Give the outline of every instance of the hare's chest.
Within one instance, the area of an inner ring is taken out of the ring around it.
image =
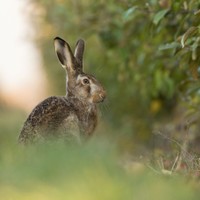
[[[62,135],[68,140],[70,141],[74,140],[78,142],[80,142],[80,135],[79,122],[78,118],[75,114],[71,114],[66,118],[64,119],[61,126],[60,127],[61,130],[59,130]]]
[[[97,124],[97,111],[95,105],[94,107],[90,107],[86,108],[87,107],[82,107],[82,109],[80,109],[74,112],[75,111],[71,111],[67,117],[63,120],[62,125],[62,132],[66,133],[65,134],[77,137],[87,137],[91,135],[94,131]]]
[[[77,130],[78,128],[78,118],[75,114],[71,114],[66,118],[65,118],[63,122],[63,126],[64,126],[66,130]]]
[[[80,122],[79,120],[80,124],[80,129],[81,133],[85,135],[86,136],[87,136],[91,135],[94,131],[96,127],[97,123],[97,116],[96,111],[93,107],[93,109],[88,109],[86,113],[85,111],[82,115],[79,116]]]

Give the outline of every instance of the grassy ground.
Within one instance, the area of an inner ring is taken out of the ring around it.
[[[63,144],[50,143],[45,145],[41,145],[24,148],[18,145],[16,141],[21,125],[25,116],[19,112],[7,111],[1,111],[0,116],[0,199],[7,200],[13,199],[18,200],[28,199],[47,200],[61,199],[74,200],[107,200],[116,199],[130,200],[134,199],[147,200],[152,199],[173,200],[178,200],[199,199],[200,192],[199,191],[200,185],[198,181],[184,176],[176,175],[168,176],[156,173],[151,169],[145,166],[145,164],[128,160],[124,161],[122,153],[118,150],[117,146],[104,138],[95,137],[86,144],[82,146],[67,146]]]

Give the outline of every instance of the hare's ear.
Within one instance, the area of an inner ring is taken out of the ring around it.
[[[74,70],[74,59],[75,59],[72,52],[70,47],[68,43],[62,39],[58,37],[57,36],[54,40],[55,51],[61,64],[63,68],[67,69]]]
[[[79,64],[82,70],[83,64],[83,56],[85,44],[84,40],[80,39],[79,39],[76,44],[74,55],[74,56],[76,59],[76,60]]]

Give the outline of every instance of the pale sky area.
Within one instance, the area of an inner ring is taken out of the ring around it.
[[[0,9],[0,72],[0,95],[3,99],[6,104],[10,104],[24,109],[28,111],[45,96],[45,79],[44,72],[42,72],[42,68],[41,59],[39,54],[32,40],[34,33],[34,29],[29,20],[28,13],[28,4],[26,0],[0,0],[1,4]]]

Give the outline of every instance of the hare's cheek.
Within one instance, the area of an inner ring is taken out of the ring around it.
[[[79,96],[81,96],[82,98],[86,98],[87,96],[87,92],[85,90],[81,90],[78,92]]]
[[[90,86],[84,86],[83,88],[83,92],[82,92],[84,97],[87,98],[91,96],[91,90]]]
[[[81,86],[78,90],[78,95],[82,97],[80,98],[88,98],[90,95],[90,88],[85,86]]]
[[[91,90],[90,86],[87,86],[85,89],[88,97],[89,96],[91,95]]]

